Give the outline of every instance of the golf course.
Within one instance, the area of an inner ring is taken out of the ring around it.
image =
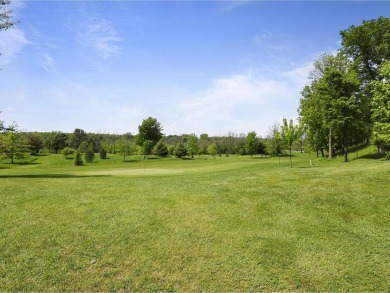
[[[376,154],[376,147],[369,146],[356,153],[350,153],[350,162],[344,164],[342,156],[330,161],[324,158],[316,158],[315,154],[294,152],[291,169],[288,156],[273,157],[232,155],[228,157],[197,156],[193,159],[165,158],[133,156],[123,163],[121,155],[109,155],[106,160],[99,159],[79,167],[61,154],[40,155],[13,165],[4,160],[0,164],[0,291],[177,291],[182,292],[205,291],[283,291],[382,292],[389,291],[390,269],[390,162]]]

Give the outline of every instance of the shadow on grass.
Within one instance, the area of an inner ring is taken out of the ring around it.
[[[5,178],[28,178],[32,179],[43,178],[53,179],[70,178],[91,178],[108,177],[112,177],[109,175],[82,175],[62,174],[26,174],[24,175],[0,175],[0,179]]]
[[[386,160],[386,155],[384,154],[374,153],[376,154],[369,154],[361,156],[360,156],[357,158],[352,158],[353,160],[366,159],[373,159],[377,160],[378,159],[382,159]]]

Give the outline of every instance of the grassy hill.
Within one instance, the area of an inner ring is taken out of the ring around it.
[[[19,165],[0,163],[0,291],[261,291],[389,291],[390,267],[390,163],[375,155],[374,148],[366,148],[350,155],[351,162],[343,163],[341,157],[331,161],[306,154],[295,153],[293,160],[294,168],[289,169],[289,157],[274,158],[246,157],[198,157],[193,160],[171,158],[142,160],[138,157],[129,157],[126,163],[121,156],[111,156],[106,160],[96,159],[94,163],[79,168],[61,155],[38,156]]]

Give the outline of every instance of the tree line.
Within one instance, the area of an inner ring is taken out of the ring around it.
[[[2,158],[10,159],[12,163],[17,159],[25,158],[28,154],[37,155],[43,150],[55,153],[62,152],[67,158],[76,155],[75,164],[81,164],[81,153],[87,162],[92,162],[97,152],[103,160],[109,153],[123,155],[123,160],[130,155],[138,154],[146,157],[150,155],[162,156],[191,157],[208,154],[212,156],[237,154],[242,155],[279,155],[286,149],[290,156],[290,166],[292,166],[292,150],[313,151],[331,159],[339,152],[344,156],[344,160],[348,162],[348,153],[351,146],[371,141],[378,147],[378,152],[385,154],[389,159],[390,136],[390,18],[380,18],[362,22],[360,26],[353,26],[341,31],[341,47],[336,54],[324,53],[315,61],[309,75],[309,84],[302,89],[298,113],[299,125],[294,125],[293,120],[284,119],[281,125],[276,122],[270,126],[268,135],[264,138],[258,137],[255,131],[237,134],[230,132],[224,137],[209,137],[205,132],[198,137],[194,134],[172,135],[164,135],[162,126],[156,118],[148,117],[138,127],[138,134],[127,133],[122,135],[87,133],[79,128],[72,133],[55,132],[45,133],[34,132],[30,133],[21,132],[16,123],[6,127],[0,120],[0,154]],[[10,11],[3,11],[0,16],[2,22],[1,31],[16,24],[9,15]],[[10,1],[2,1],[2,6],[7,5]]]

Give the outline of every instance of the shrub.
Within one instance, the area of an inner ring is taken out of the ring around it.
[[[99,153],[100,159],[107,159],[107,151],[103,148],[102,148]]]
[[[187,156],[187,150],[185,146],[181,143],[180,143],[176,146],[175,151],[175,156],[179,158],[186,156]]]
[[[164,157],[168,155],[168,149],[166,145],[161,141],[159,141],[156,145],[154,149],[154,154],[161,157]]]
[[[61,153],[67,158],[65,159],[70,159],[71,157],[75,152],[75,150],[69,147],[64,147],[66,148],[62,149]]]
[[[75,158],[74,163],[76,166],[82,166],[83,164],[83,162],[80,151],[77,151]]]
[[[86,162],[91,163],[95,160],[94,159],[95,156],[93,151],[92,148],[88,148],[85,153],[85,160]]]

